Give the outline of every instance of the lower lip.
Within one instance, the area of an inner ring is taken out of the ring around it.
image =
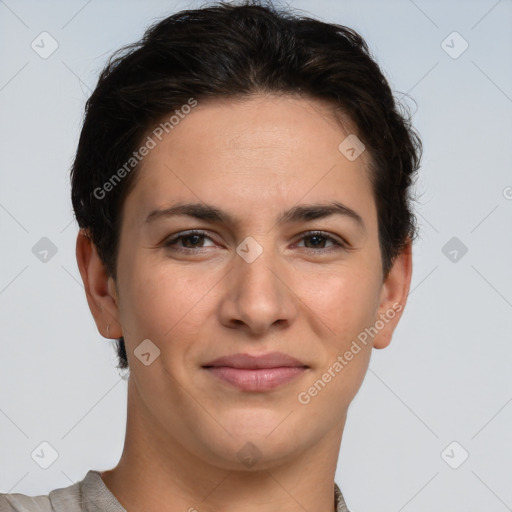
[[[290,381],[305,371],[306,367],[285,367],[254,369],[244,369],[229,367],[220,367],[211,367],[205,368],[211,373],[222,380],[231,384],[244,391],[265,391],[274,389]]]

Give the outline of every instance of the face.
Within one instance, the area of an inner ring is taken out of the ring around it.
[[[116,283],[108,282],[113,301],[104,306],[119,323],[117,328],[98,312],[95,316],[102,333],[109,322],[111,337],[124,335],[130,368],[129,394],[154,435],[171,441],[201,459],[227,469],[240,468],[246,454],[262,456],[258,469],[285,461],[311,450],[325,439],[341,438],[347,408],[360,386],[368,366],[372,346],[387,346],[404,304],[410,277],[410,254],[399,257],[388,278],[383,281],[376,208],[367,171],[367,151],[351,162],[337,148],[351,131],[345,130],[331,117],[327,106],[317,101],[290,97],[257,96],[241,101],[199,103],[144,159],[135,185],[124,203]]]

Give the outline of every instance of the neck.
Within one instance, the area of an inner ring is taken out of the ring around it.
[[[334,478],[344,424],[317,443],[283,460],[268,463],[260,469],[257,463],[250,469],[236,471],[213,462],[207,457],[199,457],[155,423],[142,403],[136,399],[133,382],[129,382],[127,425],[125,443],[121,458],[116,468],[101,473],[102,480],[124,508],[129,511],[162,512],[212,512],[220,510],[224,512],[271,512],[278,510],[285,512],[304,510],[311,512],[334,512]]]

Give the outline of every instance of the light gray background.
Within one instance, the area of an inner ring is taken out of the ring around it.
[[[353,512],[385,511],[492,512],[512,510],[512,395],[510,322],[512,310],[512,179],[510,151],[512,144],[512,4],[511,0],[449,1],[405,0],[389,2],[316,0],[291,2],[295,6],[323,19],[353,27],[365,37],[399,97],[408,92],[417,103],[407,100],[426,148],[417,190],[421,200],[417,210],[422,235],[414,249],[414,274],[409,301],[390,348],[374,352],[367,377],[349,412],[336,478]],[[0,0],[0,116],[1,174],[0,205],[1,238],[0,311],[1,341],[0,376],[0,491],[42,494],[82,479],[88,469],[104,470],[115,466],[121,454],[125,432],[126,383],[118,373],[113,345],[98,334],[88,309],[74,254],[76,231],[69,195],[69,169],[77,143],[84,104],[108,56],[121,45],[138,40],[149,23],[171,13],[201,3],[181,1],[26,1]],[[30,455],[45,440],[60,454],[47,470],[40,468]],[[50,33],[60,47],[44,60],[30,46],[42,31]],[[42,237],[50,238],[58,252],[44,264],[31,251]],[[469,249],[454,262],[441,249],[454,236]],[[463,48],[463,40],[450,34],[455,31],[470,45],[458,58],[451,58]],[[457,470],[449,466],[460,462],[465,450],[470,456]]]

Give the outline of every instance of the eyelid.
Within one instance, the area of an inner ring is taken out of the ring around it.
[[[349,248],[349,243],[342,238],[338,236],[338,237],[328,232],[320,230],[310,230],[300,234],[300,240],[301,240],[309,236],[320,236],[344,248]]]
[[[189,236],[197,235],[204,236],[204,238],[208,238],[213,241],[212,237],[210,236],[208,232],[196,229],[192,229],[187,231],[179,232],[165,239],[163,243],[164,246],[171,246],[175,242],[179,241],[180,239],[185,238]],[[183,249],[189,249],[187,248],[180,248]],[[194,250],[193,248],[188,250]],[[201,247],[197,249],[202,249]]]
[[[301,241],[308,237],[315,236],[320,236],[333,243],[333,246],[326,248],[317,248],[319,249],[305,247],[301,248],[307,252],[320,254],[323,253],[327,253],[338,250],[350,250],[351,248],[350,244],[342,238],[321,230],[311,230],[300,233],[298,241]],[[166,247],[170,248],[181,239],[186,238],[189,236],[199,235],[214,241],[207,231],[205,231],[198,229],[193,229],[187,231],[179,232],[166,239],[163,244]],[[202,247],[192,248],[174,247],[172,250],[179,252],[192,253],[197,253],[208,248]]]

